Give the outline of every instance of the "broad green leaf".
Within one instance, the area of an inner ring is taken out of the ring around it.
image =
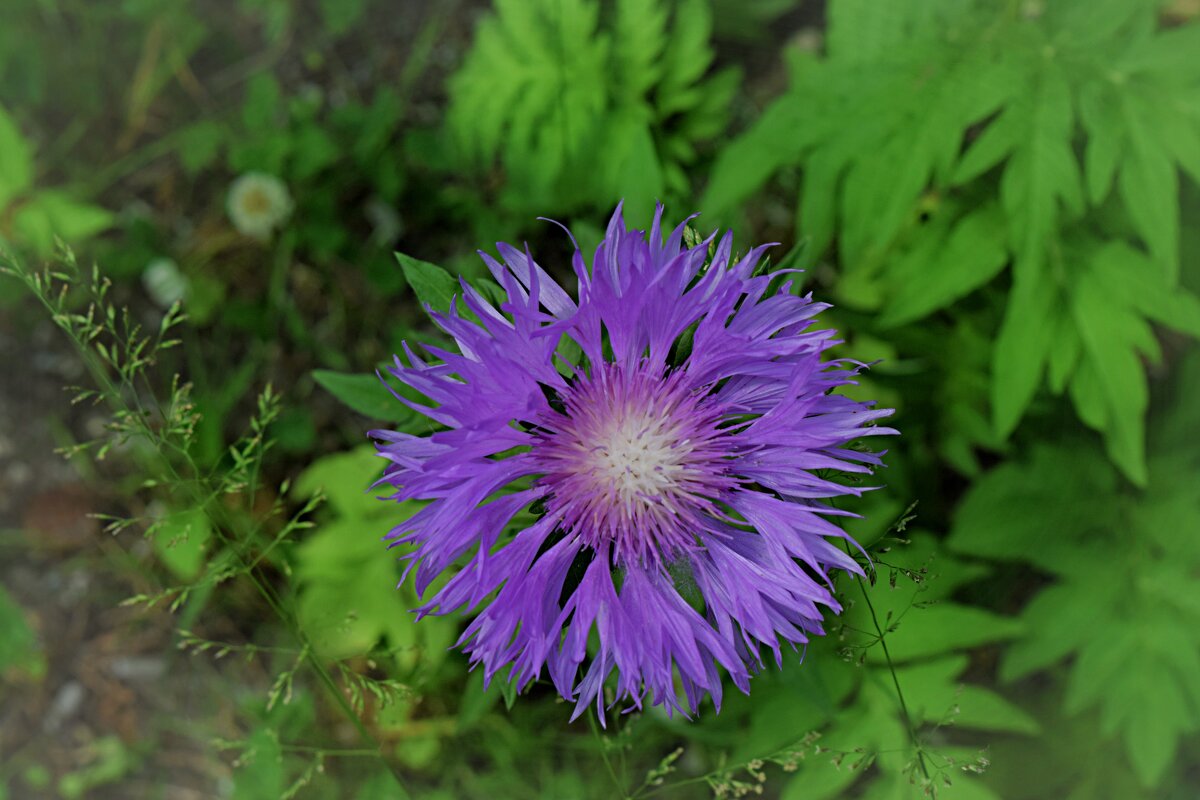
[[[449,311],[453,297],[460,293],[459,283],[448,272],[438,266],[401,253],[395,255],[403,270],[406,280],[420,301],[438,312],[445,313]]]
[[[1072,319],[1067,315],[1058,316],[1052,339],[1052,344],[1048,360],[1046,377],[1048,387],[1055,395],[1062,394],[1081,360],[1082,345]]]
[[[240,767],[233,772],[232,800],[275,800],[283,795],[285,788],[285,776],[283,754],[277,735],[266,726],[260,726],[247,738],[245,751],[240,760]]]
[[[0,210],[4,209],[12,199],[32,186],[34,166],[32,150],[22,135],[14,119],[0,105]]]
[[[805,760],[795,776],[790,778],[780,796],[782,800],[833,800],[844,796],[845,790],[859,778],[859,773],[835,764],[830,759],[813,758]]]
[[[341,402],[354,411],[375,420],[402,423],[411,421],[415,413],[397,400],[388,390],[381,378],[374,374],[349,374],[326,370],[314,370],[311,375],[317,383]]]
[[[212,527],[203,509],[186,509],[170,512],[154,530],[152,542],[155,553],[167,568],[179,579],[187,581],[198,577],[206,562],[206,550],[212,535]]]
[[[273,75],[268,72],[257,72],[248,82],[242,108],[242,121],[246,130],[253,134],[272,130],[278,127],[282,101],[279,83]]]
[[[1113,580],[1112,572],[1097,571],[1080,575],[1080,580],[1049,587],[1040,592],[1023,610],[1021,618],[1025,625],[1026,635],[1006,647],[1001,664],[1000,677],[1006,681],[1014,681],[1039,670],[1047,669],[1087,644],[1094,636],[1093,621],[1098,618],[1111,618],[1120,601],[1121,583]]]
[[[817,153],[807,161],[804,173],[797,222],[797,231],[808,240],[803,257],[803,263],[811,264],[821,257],[835,236],[837,210],[836,189],[845,165],[836,155],[823,151]]]
[[[293,485],[293,491],[302,497],[309,497],[322,490],[334,510],[341,516],[358,518],[389,513],[388,506],[380,502],[369,490],[370,484],[381,475],[385,461],[377,455],[374,447],[365,445],[346,452],[324,456],[312,464],[298,477]]]
[[[1140,75],[1147,74],[1171,83],[1193,83],[1200,79],[1200,66],[1194,56],[1200,47],[1200,24],[1194,20],[1188,24],[1159,32],[1155,36],[1143,38],[1120,57],[1115,66],[1124,72]]]

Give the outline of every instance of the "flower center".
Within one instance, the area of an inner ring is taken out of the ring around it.
[[[690,450],[685,439],[681,441],[667,420],[639,410],[613,420],[608,429],[597,432],[595,443],[587,452],[581,465],[596,479],[597,489],[618,499],[622,504],[652,503],[675,491],[686,476],[685,460]]]
[[[611,542],[618,560],[658,561],[679,550],[695,546],[698,516],[716,511],[713,501],[736,482],[727,475],[727,454],[719,444],[720,408],[688,389],[681,373],[660,376],[645,368],[625,370],[608,363],[570,389],[562,399],[565,410],[553,412],[538,422],[543,432],[532,452],[543,476],[538,480],[549,489],[546,510],[561,515],[562,527],[598,550]]]

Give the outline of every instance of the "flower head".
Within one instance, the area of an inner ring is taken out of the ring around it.
[[[858,364],[824,359],[835,332],[811,329],[813,317],[828,306],[792,293],[778,273],[760,274],[761,246],[735,260],[730,235],[684,248],[682,224],[663,240],[660,206],[649,233],[627,229],[617,209],[589,269],[578,249],[572,262],[579,289],[574,300],[529,254],[500,243],[502,262],[480,254],[507,296],[497,309],[467,282],[449,314],[431,316],[457,344],[457,352],[429,347],[436,361],[426,362],[407,348],[390,373],[429,399],[429,406],[399,398],[442,427],[428,436],[373,430],[380,453],[390,461],[381,481],[394,487],[393,500],[428,502],[386,537],[400,546],[422,596],[439,574],[453,573],[417,612],[421,614],[480,608],[459,642],[489,679],[506,665],[520,687],[546,673],[579,714],[592,702],[604,721],[604,682],[614,675],[616,699],[691,713],[707,694],[720,707],[723,669],[744,692],[766,649],[781,664],[783,647],[802,645],[822,630],[823,609],[841,610],[830,589],[831,569],[861,570],[838,542],[849,537],[827,517],[846,514],[822,500],[863,491],[830,477],[838,472],[867,473],[881,462],[878,454],[848,447],[858,437],[895,432],[872,423],[889,413],[832,392],[853,380]]]
[[[227,211],[234,226],[240,233],[256,239],[265,240],[289,218],[293,207],[292,200],[285,184],[273,175],[250,171],[238,177],[230,187],[227,200]]]

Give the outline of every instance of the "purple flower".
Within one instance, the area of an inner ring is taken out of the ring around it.
[[[422,597],[440,574],[453,573],[418,610],[419,615],[479,607],[459,643],[488,679],[508,664],[519,687],[547,673],[564,699],[576,701],[573,720],[593,701],[604,722],[604,682],[615,673],[615,698],[691,714],[707,694],[720,707],[723,669],[743,692],[767,648],[781,665],[783,645],[802,645],[821,631],[823,609],[841,610],[831,591],[830,569],[862,571],[836,540],[850,538],[827,517],[848,514],[821,500],[864,491],[832,480],[837,473],[870,473],[880,455],[848,447],[858,437],[896,432],[872,423],[891,413],[831,392],[852,381],[861,363],[823,360],[835,332],[811,329],[812,317],[829,306],[789,293],[789,284],[758,269],[765,245],[734,261],[730,233],[721,238],[708,261],[712,238],[684,249],[682,224],[663,243],[660,206],[649,233],[626,229],[619,206],[589,268],[576,248],[577,302],[526,253],[499,243],[502,263],[480,254],[508,297],[497,309],[464,281],[461,300],[472,316],[430,314],[459,352],[427,347],[435,361],[427,363],[405,346],[408,366],[398,357],[391,374],[429,399],[428,407],[398,398],[442,426],[429,436],[373,430],[380,453],[390,461],[381,481],[396,488],[390,499],[427,503],[388,535],[391,546],[408,545],[403,557]]]

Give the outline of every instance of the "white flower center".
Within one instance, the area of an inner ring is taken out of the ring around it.
[[[656,501],[678,489],[687,472],[684,463],[690,448],[687,441],[677,440],[670,426],[643,411],[618,417],[600,432],[586,461],[587,466],[595,479],[626,506]]]

